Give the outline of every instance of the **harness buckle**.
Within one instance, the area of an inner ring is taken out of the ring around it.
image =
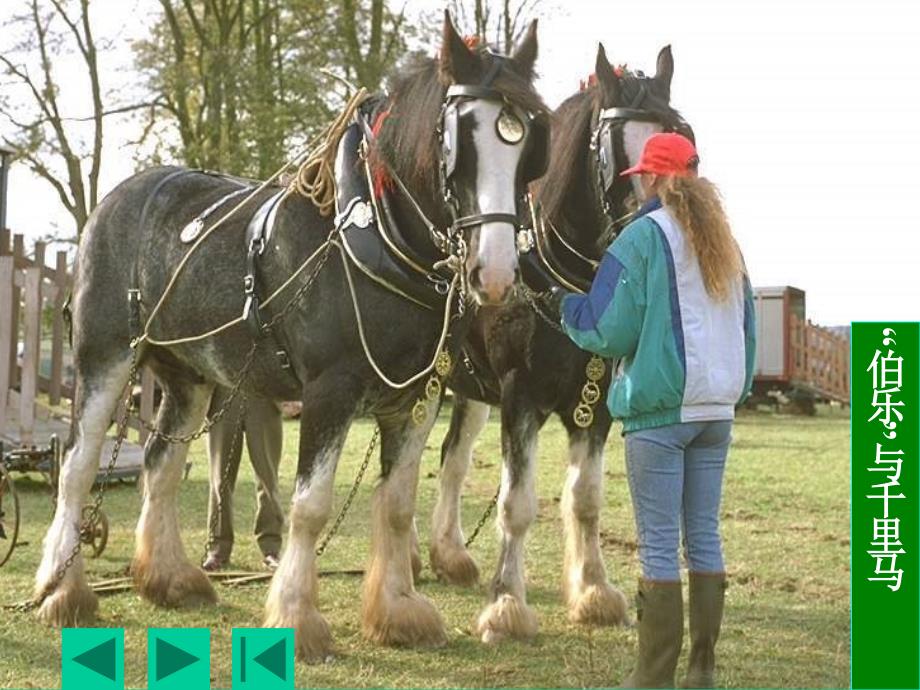
[[[263,236],[255,236],[250,240],[249,247],[249,254],[255,254],[260,255],[263,253],[265,246],[265,241]]]
[[[275,354],[279,361],[282,369],[290,369],[291,367],[290,359],[287,353],[283,348],[279,348],[275,353]]]
[[[244,288],[244,292],[247,296],[251,296],[254,294],[255,282],[254,276],[252,274],[248,274],[243,278]]]

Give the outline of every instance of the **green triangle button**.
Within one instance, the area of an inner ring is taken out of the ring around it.
[[[279,678],[286,681],[287,677],[287,662],[286,664],[287,650],[286,639],[282,639],[277,642],[256,656],[252,659],[261,666],[272,673]]]
[[[155,677],[158,682],[178,671],[183,669],[200,660],[200,658],[191,654],[176,646],[171,644],[160,638],[156,639],[156,670]]]
[[[206,628],[153,628],[148,630],[148,690],[192,690],[210,688],[210,631]]]
[[[89,687],[95,690],[124,690],[124,630],[120,628],[63,628],[61,635],[62,651],[61,656],[62,690],[82,690]]]
[[[115,638],[112,638],[72,658],[74,662],[103,676],[114,682],[116,678],[116,643]]]
[[[237,690],[294,690],[294,630],[290,628],[232,628],[232,689]]]

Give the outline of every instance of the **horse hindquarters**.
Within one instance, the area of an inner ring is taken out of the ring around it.
[[[461,493],[464,481],[470,465],[475,442],[488,420],[490,409],[488,404],[455,395],[449,431],[442,445],[439,492],[432,518],[429,552],[431,566],[438,578],[448,583],[463,586],[474,586],[480,577],[478,567],[466,547],[461,525]]]

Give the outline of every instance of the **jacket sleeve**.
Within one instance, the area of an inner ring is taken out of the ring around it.
[[[745,356],[745,378],[741,401],[742,403],[750,394],[752,389],[755,365],[756,345],[756,320],[753,299],[753,291],[748,275],[746,271],[743,276],[744,304],[744,334]]]
[[[569,294],[562,301],[562,326],[574,343],[583,349],[603,357],[616,358],[631,355],[637,347],[644,315],[643,286],[644,276],[637,271],[630,271],[611,250],[605,253],[588,294],[584,295]]]

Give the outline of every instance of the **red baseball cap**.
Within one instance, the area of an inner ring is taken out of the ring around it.
[[[656,133],[647,140],[638,164],[619,173],[623,176],[641,173],[651,173],[662,175],[685,176],[695,174],[699,159],[695,146],[688,138],[676,133]]]

